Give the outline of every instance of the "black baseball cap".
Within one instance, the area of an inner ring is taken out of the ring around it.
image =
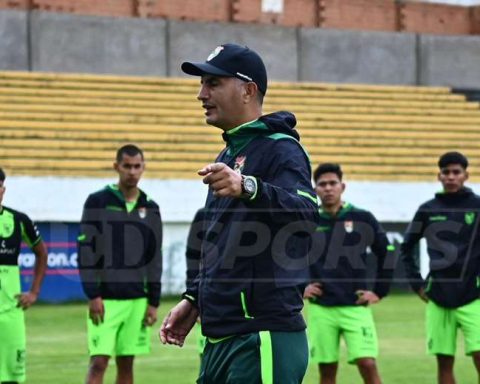
[[[215,48],[204,63],[198,63],[186,62],[182,63],[181,68],[183,72],[190,75],[199,76],[206,74],[229,77],[234,77],[247,82],[255,82],[260,92],[265,95],[267,88],[267,75],[265,66],[260,56],[254,51],[246,47],[231,43],[223,44]]]

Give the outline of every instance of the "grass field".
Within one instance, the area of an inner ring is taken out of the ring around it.
[[[67,305],[36,305],[27,312],[28,354],[27,383],[36,384],[74,384],[83,382],[87,367],[86,328],[85,323],[87,307],[83,304],[69,304]],[[384,384],[426,384],[435,383],[435,359],[425,355],[424,340],[424,306],[414,295],[392,295],[374,308],[380,343],[380,356],[378,361]],[[157,336],[158,322],[152,335],[152,355],[136,358],[136,384],[186,384],[195,382],[199,361],[195,346],[195,337],[188,337],[186,345],[182,348],[160,345]],[[457,353],[456,370],[458,384],[472,384],[477,382],[471,359],[463,356],[463,345],[460,341]],[[357,384],[361,382],[355,367],[347,365],[345,354],[342,353],[338,384]],[[304,383],[311,384],[318,382],[317,368],[310,365]],[[175,304],[174,299],[163,301],[160,311],[159,320]],[[105,383],[114,383],[114,366],[110,366]]]

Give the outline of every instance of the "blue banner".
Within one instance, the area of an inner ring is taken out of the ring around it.
[[[86,299],[81,286],[78,269],[76,239],[78,235],[79,227],[79,223],[36,223],[48,250],[48,268],[42,286],[39,299],[44,302],[60,302],[80,300]],[[22,249],[19,259],[19,263],[21,270],[21,276],[22,290],[27,291],[30,287],[33,276],[33,269],[35,262],[35,256],[28,246],[22,244]]]

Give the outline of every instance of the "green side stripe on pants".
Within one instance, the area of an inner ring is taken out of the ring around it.
[[[260,350],[261,372],[262,384],[273,384],[273,361],[272,346],[271,335],[269,331],[259,331],[260,341]]]

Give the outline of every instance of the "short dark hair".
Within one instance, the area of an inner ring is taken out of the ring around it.
[[[447,167],[448,165],[455,164],[459,164],[463,169],[467,169],[468,165],[468,158],[461,153],[456,151],[452,151],[450,152],[445,153],[439,158],[438,163],[438,167],[441,169]]]
[[[131,144],[127,144],[118,149],[116,155],[116,162],[119,163],[122,161],[123,155],[131,156],[132,157],[137,155],[140,154],[143,162],[144,158],[143,151],[138,147],[135,145]]]
[[[6,177],[6,175],[2,168],[0,168],[0,180],[1,182],[5,181]]]
[[[323,163],[318,166],[314,172],[314,178],[315,184],[321,176],[326,173],[335,173],[338,177],[341,182],[343,177],[343,172],[340,165],[335,163]]]

